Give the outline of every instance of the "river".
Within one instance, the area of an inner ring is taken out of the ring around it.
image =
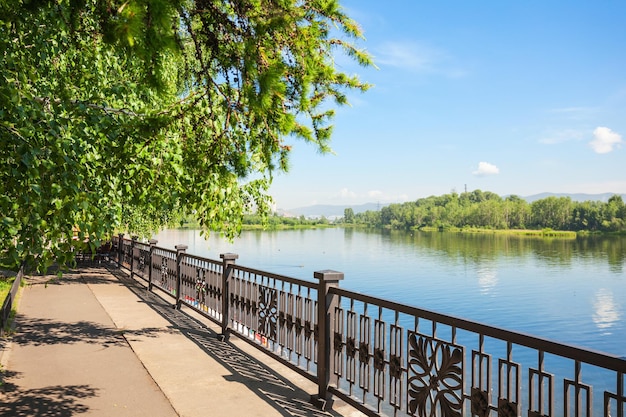
[[[332,269],[346,274],[341,286],[364,293],[434,311],[626,357],[626,237],[594,236],[565,239],[530,238],[496,234],[484,234],[384,232],[345,228],[269,231],[245,231],[232,243],[214,234],[205,240],[198,230],[181,229],[165,230],[155,236],[160,247],[171,248],[178,244],[188,244],[188,253],[219,260],[220,253],[230,252],[239,254],[238,264],[293,277],[312,280],[314,271]]]

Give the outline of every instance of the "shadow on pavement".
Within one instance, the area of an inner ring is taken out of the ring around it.
[[[46,345],[84,343],[98,345],[105,348],[112,346],[127,346],[124,336],[140,335],[150,337],[155,337],[160,333],[169,330],[160,328],[145,328],[138,331],[128,331],[121,329],[114,329],[89,321],[81,321],[73,323],[37,318],[31,318],[24,316],[19,316],[19,323],[20,331],[12,337],[12,342],[19,345],[42,346]]]
[[[109,268],[109,272],[128,287],[132,292],[210,356],[232,373],[226,380],[243,384],[260,398],[277,410],[282,415],[288,417],[327,417],[340,415],[332,410],[326,411],[319,410],[309,402],[310,394],[299,388],[272,369],[252,356],[242,351],[227,341],[220,340],[214,331],[201,322],[179,310],[172,308],[172,304],[153,293],[148,291],[140,284],[118,269]]]
[[[3,371],[1,379],[2,383],[0,390],[4,397],[0,405],[0,415],[4,416],[25,417],[37,416],[58,417],[67,417],[89,412],[89,408],[79,400],[97,395],[97,389],[87,385],[52,386],[34,389],[22,390],[14,382],[20,378],[19,372]]]

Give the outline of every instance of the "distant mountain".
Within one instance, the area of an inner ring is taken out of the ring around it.
[[[590,194],[578,193],[574,194],[562,193],[539,193],[541,194],[530,195],[532,196],[520,197],[530,203],[542,199],[549,197],[570,197],[572,201],[582,202],[587,201],[596,201],[607,202],[609,198],[616,194],[621,196],[626,203],[626,194],[609,193],[595,194]]]
[[[298,217],[302,215],[306,217],[321,217],[323,216],[329,219],[339,218],[344,216],[344,212],[346,208],[352,208],[355,214],[367,211],[374,211],[378,210],[386,205],[374,203],[365,203],[367,204],[355,205],[315,205],[290,209],[286,210],[279,209],[278,214],[289,217]]]

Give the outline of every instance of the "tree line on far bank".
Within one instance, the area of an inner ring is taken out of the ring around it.
[[[620,195],[613,195],[607,202],[595,201],[577,202],[568,197],[547,197],[530,203],[515,195],[503,197],[488,191],[475,190],[471,192],[458,193],[454,192],[439,196],[433,196],[410,202],[389,205],[378,211],[368,211],[355,214],[351,208],[345,209],[343,221],[348,224],[357,224],[378,227],[407,230],[433,227],[441,229],[452,228],[479,228],[499,230],[514,229],[547,229],[569,231],[610,232],[626,232],[626,207]]]

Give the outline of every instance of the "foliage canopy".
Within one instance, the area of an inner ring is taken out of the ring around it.
[[[392,204],[383,208],[379,211],[371,211],[355,214],[348,223],[364,224],[370,226],[397,229],[418,229],[424,227],[451,228],[524,229],[549,229],[565,231],[622,232],[626,230],[626,205],[620,195],[612,195],[607,202],[595,201],[575,202],[569,197],[559,197],[551,196],[528,203],[519,196],[511,195],[504,198],[490,191],[475,190],[459,194],[455,192],[438,196],[434,196],[400,204]]]
[[[194,213],[205,230],[217,230],[231,237],[239,233],[243,212],[252,208],[265,215],[272,200],[267,191],[274,172],[288,169],[288,137],[298,137],[328,152],[334,103],[345,104],[348,89],[366,90],[368,85],[334,67],[335,54],[344,53],[363,65],[371,65],[370,56],[354,46],[361,33],[355,22],[345,15],[336,0],[5,0],[0,5],[0,212],[0,249],[5,266],[14,267],[24,262],[42,269],[52,262],[71,263],[71,249],[87,239],[93,247],[116,231],[144,234],[167,223],[175,212]]]

